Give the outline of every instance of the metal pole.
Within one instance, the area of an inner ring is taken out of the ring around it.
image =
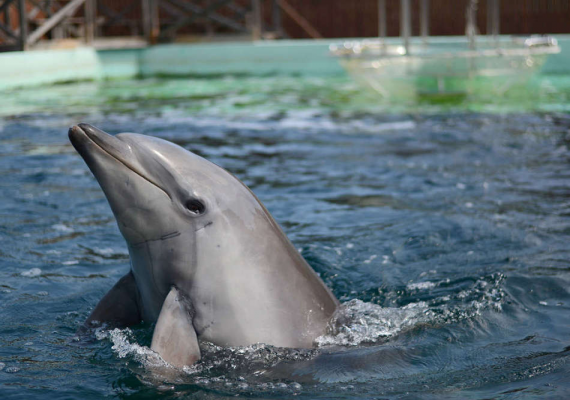
[[[144,36],[148,43],[151,43],[151,24],[150,1],[152,0],[142,0],[142,18],[143,32]]]
[[[405,53],[407,56],[409,53],[411,30],[411,19],[410,4],[410,0],[400,0],[401,9],[401,13],[400,30],[404,45]]]
[[[273,28],[279,38],[283,36],[282,22],[281,17],[281,8],[280,8],[277,0],[273,0],[272,3],[272,12]]]
[[[261,8],[261,0],[252,0],[252,7],[253,21],[252,32],[254,40],[261,40],[262,31]]]
[[[469,0],[466,11],[466,34],[468,38],[469,42],[469,49],[475,49],[476,43],[475,44],[477,30],[476,25],[476,15],[478,3],[478,0]]]
[[[4,20],[5,26],[7,26],[10,30],[11,28],[11,22],[10,7],[8,6],[7,5],[4,11]]]
[[[386,1],[384,0],[378,0],[378,33],[381,40],[383,42],[386,37],[387,33],[386,24]]]
[[[19,0],[18,5],[19,15],[20,37],[20,41],[19,46],[21,51],[27,50],[27,20],[26,15],[25,0]]]
[[[422,39],[423,44],[427,44],[428,40],[429,30],[429,14],[430,0],[421,0],[420,7],[420,32]]]
[[[150,43],[155,44],[158,42],[158,39],[160,32],[159,7],[158,2],[160,0],[151,0],[149,5],[150,9]]]
[[[491,33],[495,38],[496,39],[498,37],[500,29],[500,0],[492,0],[491,4],[492,8],[492,14]]]
[[[45,34],[53,28],[61,23],[68,17],[72,16],[76,9],[83,4],[87,0],[72,0],[54,14],[46,21],[39,27],[28,36],[26,40],[26,45],[32,45],[37,41]]]
[[[96,13],[96,5],[95,0],[86,0],[84,8],[85,16],[85,39],[86,43],[90,45],[93,43],[95,27]]]
[[[322,39],[323,37],[300,13],[285,0],[277,0],[279,5],[285,13],[299,25],[311,38],[316,39]]]

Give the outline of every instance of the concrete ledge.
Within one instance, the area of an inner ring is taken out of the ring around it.
[[[329,55],[328,48],[330,44],[354,39],[328,39],[326,40],[296,40],[245,42],[233,42],[159,45],[145,48],[102,50],[81,47],[74,49],[0,53],[0,90],[26,86],[85,80],[114,79],[130,79],[138,77],[169,76],[254,75],[267,75],[276,74],[326,76],[346,74],[335,58]],[[568,74],[570,70],[570,35],[556,35],[563,52],[550,56],[540,74]],[[450,43],[465,41],[465,37],[434,37],[429,40],[434,43]],[[400,38],[389,38],[388,43],[400,43]]]
[[[208,75],[231,74],[264,75],[274,74],[311,75],[326,76],[345,73],[335,58],[330,56],[328,47],[332,40],[298,40],[296,41],[285,41],[242,43],[216,43],[187,45],[183,44],[164,45],[147,48],[141,55],[141,76],[168,75]]]
[[[101,79],[102,75],[102,68],[99,57],[94,49],[88,48],[78,48],[69,50],[54,50],[0,53],[0,90],[24,86],[30,86],[44,84],[50,84],[60,82]]]

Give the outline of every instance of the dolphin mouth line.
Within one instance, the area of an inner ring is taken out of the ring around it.
[[[98,141],[91,137],[88,131],[82,128],[79,123],[79,125],[75,125],[70,128],[70,133],[72,132],[84,135],[87,139],[103,152],[123,165],[128,169],[160,190],[172,201],[172,197],[168,193],[168,192],[161,187],[159,185],[148,178],[127,163],[111,153],[102,146]],[[110,135],[108,135],[117,140],[121,140]]]

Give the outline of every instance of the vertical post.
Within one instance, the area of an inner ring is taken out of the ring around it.
[[[252,0],[252,9],[253,19],[252,34],[254,40],[261,40],[262,31],[261,8],[261,0]]]
[[[84,5],[85,33],[85,42],[90,45],[92,45],[94,37],[95,28],[96,12],[96,5],[95,0],[86,0]]]
[[[386,23],[386,0],[378,0],[378,34],[381,41],[383,43],[385,39],[387,34]]]
[[[430,0],[421,0],[420,7],[420,32],[422,39],[423,45],[427,44],[428,40],[429,32],[429,14]]]
[[[210,18],[210,13],[208,12],[205,19],[204,23],[206,32],[207,37],[212,37],[214,34],[214,27]],[[211,6],[212,0],[206,0],[205,5],[205,10],[209,10]]]
[[[19,0],[18,3],[19,18],[20,34],[20,41],[19,46],[21,51],[27,50],[27,20],[26,15],[25,0]]]
[[[4,11],[4,20],[5,26],[7,26],[10,30],[11,28],[11,21],[10,8],[11,7],[7,6]]]
[[[142,0],[142,17],[143,33],[145,38],[149,44],[152,42],[151,27],[151,0]]]
[[[283,36],[282,22],[281,17],[281,9],[278,3],[278,0],[273,0],[272,3],[272,13],[273,29],[279,37]]]
[[[155,45],[158,41],[158,39],[160,32],[159,8],[158,1],[160,0],[150,0],[150,43]]]
[[[51,38],[54,39],[61,39],[64,37],[64,33],[63,26],[59,24],[53,28],[51,32]],[[48,0],[47,5],[47,13],[48,17],[51,17],[54,13],[53,8],[54,4],[54,0]]]
[[[155,36],[156,32],[153,32],[154,24],[153,18],[154,16],[154,0],[142,0],[142,6],[143,28],[144,36],[148,44],[152,44],[156,43],[157,37]]]
[[[500,28],[500,0],[487,0],[487,35],[492,35],[496,40],[498,36]]]
[[[473,50],[476,46],[476,35],[477,31],[476,24],[476,18],[477,6],[478,0],[469,0],[466,11],[466,34],[468,38],[469,42],[469,48]]]
[[[401,36],[403,40],[405,50],[405,54],[408,55],[410,48],[411,24],[411,19],[410,0],[400,0],[401,9],[400,11],[401,15],[400,24],[400,30]]]

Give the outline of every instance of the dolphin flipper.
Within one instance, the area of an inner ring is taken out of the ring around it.
[[[201,358],[196,332],[192,322],[192,318],[191,313],[192,307],[188,300],[174,287],[172,287],[163,304],[154,332],[152,340],[151,349],[159,353],[162,358],[170,364],[176,367],[181,367],[185,365],[191,365]]]
[[[137,286],[131,270],[127,275],[123,276],[101,300],[86,321],[84,327],[86,328],[103,323],[116,327],[126,327],[135,325],[141,322],[141,314],[139,306],[139,295]]]

